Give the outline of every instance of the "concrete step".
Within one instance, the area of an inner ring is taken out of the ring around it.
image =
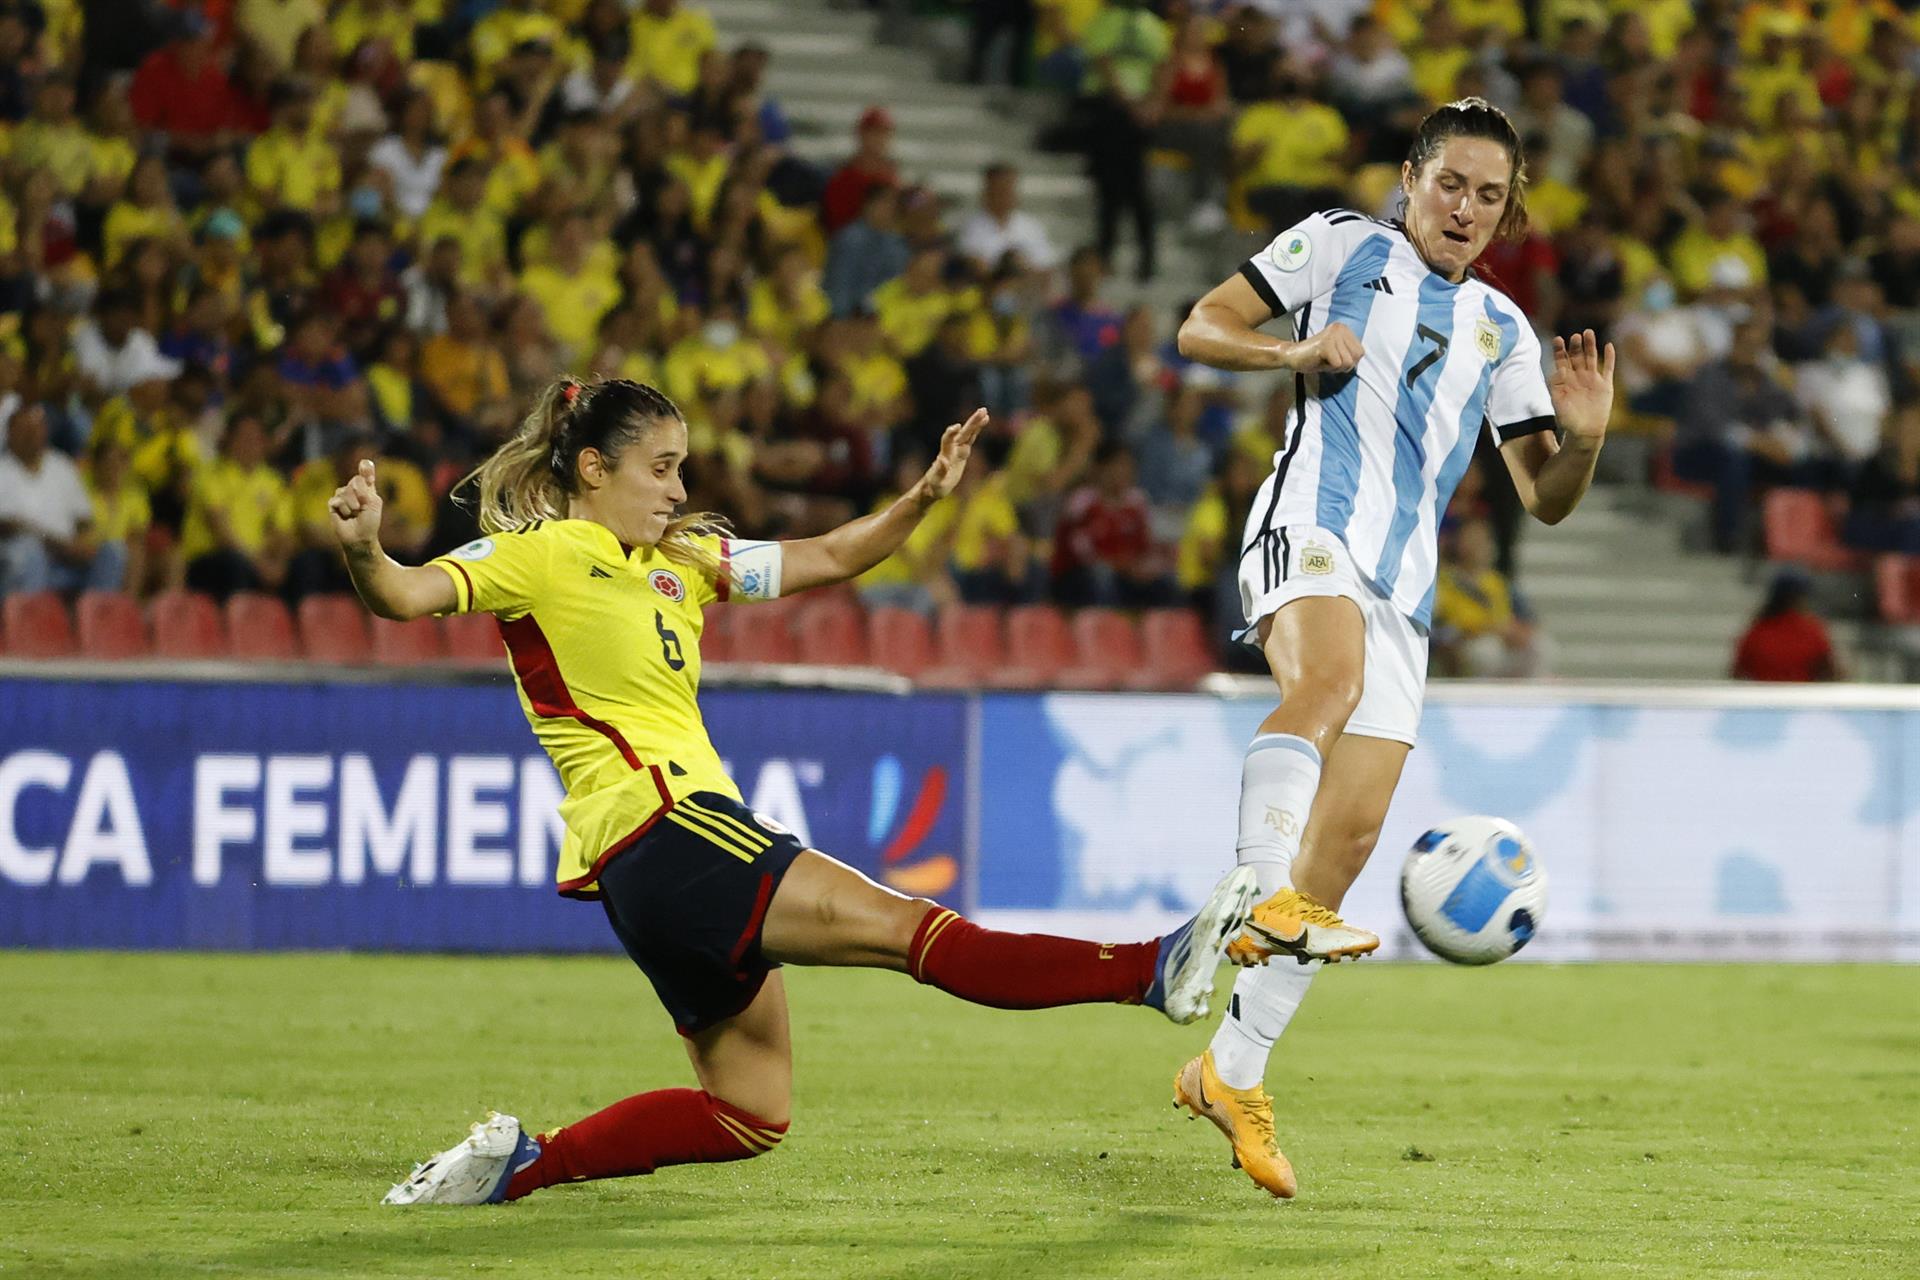
[[[1715,641],[1690,642],[1674,641],[1645,642],[1632,645],[1565,639],[1555,634],[1554,674],[1570,678],[1711,679],[1724,676],[1732,658],[1732,642]]]
[[[1640,643],[1729,643],[1745,628],[1749,617],[1746,613],[1718,612],[1700,616],[1657,612],[1626,614],[1595,610],[1549,612],[1544,608],[1536,608],[1540,626],[1558,641],[1587,641],[1625,647]]]
[[[829,8],[803,3],[784,3],[780,0],[709,0],[702,7],[707,8],[724,40],[737,40],[746,35],[801,33],[857,34],[872,42],[878,20],[873,13]]]

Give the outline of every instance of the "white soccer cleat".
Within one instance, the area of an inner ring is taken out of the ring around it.
[[[1188,1024],[1207,1016],[1216,973],[1229,943],[1240,935],[1246,918],[1259,897],[1256,872],[1249,866],[1238,866],[1219,883],[1194,918],[1161,939],[1154,981],[1143,1002],[1161,1011],[1177,1024]]]
[[[517,1118],[490,1111],[488,1119],[473,1125],[469,1136],[454,1147],[417,1166],[405,1181],[394,1186],[381,1200],[388,1205],[439,1204],[469,1205],[502,1202],[511,1175],[539,1156],[539,1144],[524,1132]]]

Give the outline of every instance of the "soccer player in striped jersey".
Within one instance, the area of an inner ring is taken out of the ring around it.
[[[926,475],[890,507],[815,538],[780,543],[735,541],[713,517],[681,514],[687,425],[670,399],[638,382],[561,382],[552,387],[521,429],[475,472],[483,537],[422,567],[401,567],[378,544],[381,504],[370,462],[329,500],[356,590],[375,613],[393,619],[482,611],[497,617],[525,715],[566,786],[559,892],[600,901],[616,938],[651,982],[684,1039],[699,1087],[644,1092],[537,1138],[511,1116],[495,1114],[390,1191],[386,1203],[482,1203],[514,1199],[556,1183],[646,1173],[667,1165],[740,1159],[772,1150],[789,1125],[792,1062],[780,963],[890,968],[977,1004],[1020,1010],[1092,1002],[1146,1004],[1183,1023],[1205,1015],[1216,967],[1255,897],[1255,874],[1237,866],[1190,923],[1157,941],[1114,945],[984,930],[942,906],[887,890],[747,808],[704,730],[697,701],[704,608],[728,600],[746,603],[851,579],[888,557],[959,481],[986,411],[948,429]]]
[[[1374,951],[1379,938],[1340,919],[1336,909],[1371,854],[1420,721],[1436,575],[1438,525],[1484,426],[1490,429],[1528,511],[1548,524],[1568,517],[1589,487],[1611,409],[1614,353],[1589,331],[1554,341],[1552,376],[1546,376],[1531,323],[1510,298],[1469,272],[1492,238],[1525,230],[1525,166],[1521,143],[1505,114],[1474,97],[1439,108],[1424,120],[1402,169],[1405,221],[1387,223],[1347,209],[1312,215],[1288,230],[1198,303],[1178,334],[1183,354],[1229,370],[1291,369],[1298,403],[1286,442],[1251,511],[1238,572],[1249,640],[1263,650],[1282,697],[1244,755],[1237,861],[1258,871],[1263,898],[1227,955],[1242,966],[1229,1012],[1207,1050],[1176,1074],[1175,1102],[1214,1121],[1230,1139],[1239,1166],[1274,1196],[1293,1196],[1296,1176],[1276,1144],[1271,1099],[1262,1087],[1268,1058],[1320,964]],[[1265,335],[1259,328],[1284,314],[1291,336]],[[1276,955],[1301,963],[1263,968]]]

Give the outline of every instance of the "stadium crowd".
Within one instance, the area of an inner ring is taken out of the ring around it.
[[[1861,546],[1920,549],[1920,419],[1913,386],[1920,285],[1920,15],[1888,0],[1746,3],[1735,0],[1167,0],[980,0],[972,72],[1057,88],[1063,111],[1047,142],[1085,150],[1099,214],[1090,246],[1061,245],[1020,204],[1016,169],[989,168],[974,207],[950,210],[895,159],[885,103],[858,118],[856,154],[827,171],[793,154],[789,118],[765,87],[766,49],[728,41],[700,7],[674,0],[0,0],[0,590],[273,591],[293,598],[345,588],[324,498],[365,456],[378,458],[390,552],[417,560],[474,535],[453,486],[557,373],[645,379],[673,395],[690,422],[692,502],[759,536],[804,536],[873,506],[921,468],[942,426],[984,403],[996,420],[962,492],[860,586],[867,600],[927,610],[952,600],[1192,607],[1230,615],[1238,530],[1287,426],[1291,389],[1264,394],[1182,360],[1169,339],[1178,317],[1110,302],[1106,275],[1128,229],[1135,276],[1152,277],[1159,237],[1252,243],[1309,210],[1341,203],[1388,215],[1411,131],[1430,104],[1481,93],[1511,111],[1530,149],[1532,233],[1491,253],[1485,267],[1551,333],[1591,326],[1621,346],[1619,433],[1649,441],[1652,480],[1710,492],[1717,545],[1747,548],[1760,488],[1814,485],[1848,501],[1847,534]],[[1516,507],[1496,463],[1471,476],[1456,501],[1440,591],[1438,663],[1450,671],[1526,674],[1542,655],[1510,571]]]

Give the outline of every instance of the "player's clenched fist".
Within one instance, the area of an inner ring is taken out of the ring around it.
[[[372,460],[361,460],[357,473],[344,485],[336,489],[328,504],[336,537],[343,547],[350,548],[372,545],[376,541],[380,526],[383,504],[375,484],[375,467]]]
[[[1349,372],[1358,365],[1364,353],[1359,339],[1344,323],[1334,322],[1317,334],[1293,344],[1286,352],[1285,365],[1298,373]]]

